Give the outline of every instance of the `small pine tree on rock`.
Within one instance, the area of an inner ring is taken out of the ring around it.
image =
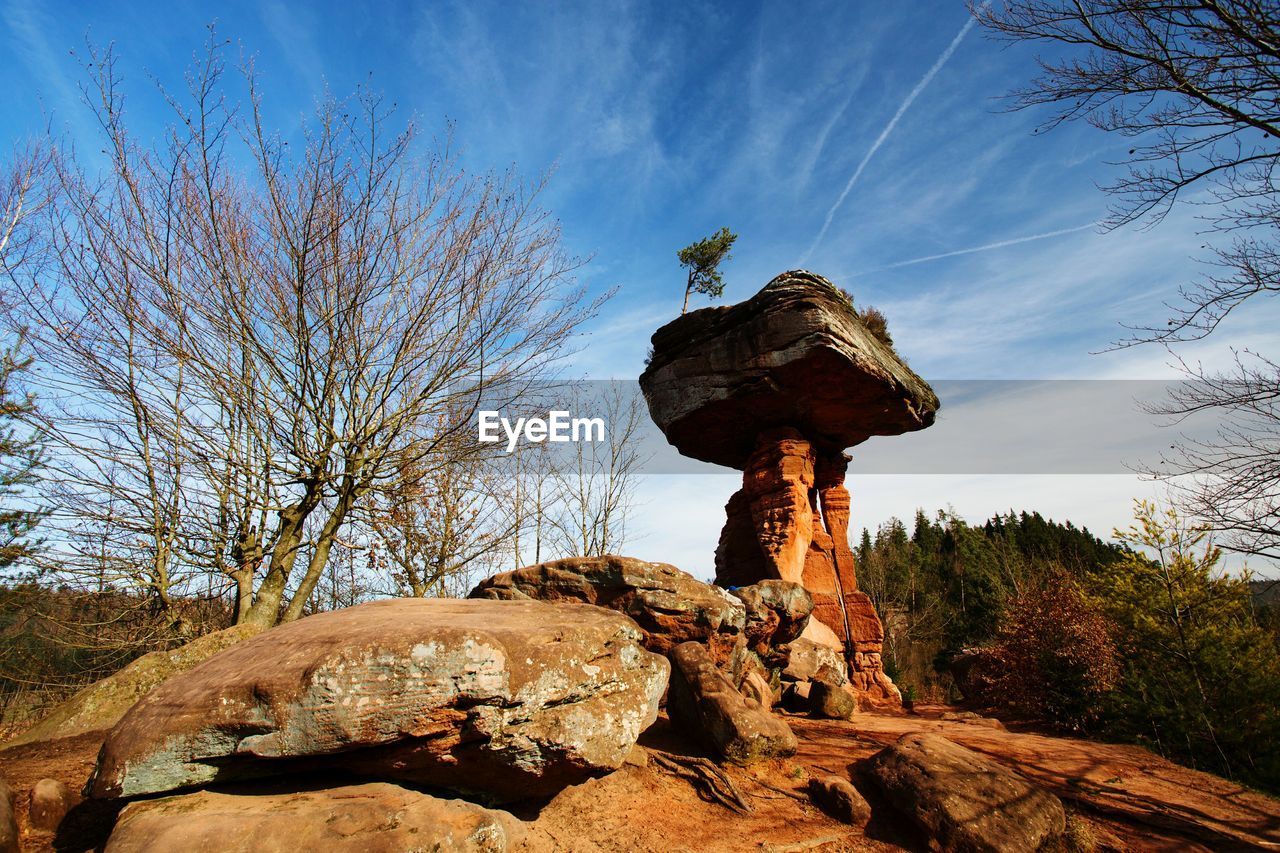
[[[681,315],[687,312],[690,295],[695,292],[705,294],[715,299],[722,295],[725,287],[719,267],[731,258],[730,251],[738,236],[726,228],[722,228],[713,235],[693,243],[678,251],[678,257],[681,265],[689,270]]]

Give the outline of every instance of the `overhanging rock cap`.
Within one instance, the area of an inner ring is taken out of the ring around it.
[[[795,427],[822,452],[837,453],[876,435],[896,435],[929,427],[940,404],[932,389],[864,325],[845,295],[827,279],[805,270],[793,270],[777,276],[752,298],[735,305],[710,307],[690,312],[659,328],[652,337],[653,355],[640,381],[651,415],[670,443],[687,457],[742,469],[762,431],[779,427]]]

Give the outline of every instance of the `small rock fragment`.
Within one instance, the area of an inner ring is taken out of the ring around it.
[[[809,791],[812,801],[822,810],[830,816],[845,823],[857,826],[864,826],[870,818],[870,807],[866,800],[849,780],[834,775],[830,776],[810,778]]]
[[[44,831],[55,831],[67,812],[75,805],[77,798],[66,784],[58,780],[46,778],[37,782],[31,790],[29,804],[29,818],[32,828]]]
[[[941,715],[941,719],[945,721],[959,722],[1001,730],[1005,730],[1003,723],[997,719],[983,716],[971,711],[962,711],[958,712],[946,712]]]

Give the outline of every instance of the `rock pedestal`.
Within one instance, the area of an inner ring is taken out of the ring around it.
[[[653,356],[640,380],[651,414],[666,437],[684,456],[742,469],[744,486],[730,498],[716,556],[717,584],[732,588],[774,578],[803,584],[814,600],[812,616],[832,631],[847,662],[850,680],[865,707],[897,707],[902,699],[882,667],[883,626],[869,597],[857,589],[854,555],[849,545],[850,494],[844,483],[849,458],[843,450],[876,435],[894,435],[931,426],[939,403],[931,388],[902,362],[892,348],[869,332],[846,295],[827,280],[803,270],[780,275],[753,297],[737,305],[692,311],[661,328],[653,335]]]
[[[849,458],[842,454],[818,454],[797,430],[785,428],[764,432],[747,462],[742,487],[726,505],[727,519],[716,554],[716,583],[730,587],[753,583],[762,578],[777,578],[803,584],[814,600],[812,616],[832,630],[842,645],[852,683],[863,705],[874,707],[898,707],[901,703],[900,693],[883,671],[881,654],[884,638],[882,624],[869,597],[857,589],[854,555],[847,540],[851,497],[843,482]]]

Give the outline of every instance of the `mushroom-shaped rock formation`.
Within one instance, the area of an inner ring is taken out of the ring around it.
[[[895,435],[931,426],[940,403],[930,387],[864,325],[846,295],[828,280],[804,270],[780,274],[753,297],[737,305],[696,310],[663,326],[652,336],[653,354],[639,381],[652,417],[672,445],[686,456],[743,470],[743,488],[731,497],[716,556],[717,584],[738,587],[774,577],[803,584],[814,597],[813,616],[832,629],[843,644],[852,683],[866,706],[896,706],[901,698],[880,664],[883,628],[869,598],[857,590],[854,560],[848,541],[850,495],[843,482],[849,458],[843,451],[875,435]]]
[[[939,403],[931,388],[899,359],[895,352],[866,328],[845,295],[826,278],[804,271],[790,271],[775,278],[753,297],[737,305],[711,307],[687,313],[662,327],[652,336],[653,354],[640,380],[652,417],[671,444],[685,456],[743,470],[757,448],[757,437],[768,429],[795,428],[819,454],[835,455],[876,435],[896,435],[930,426]]]

